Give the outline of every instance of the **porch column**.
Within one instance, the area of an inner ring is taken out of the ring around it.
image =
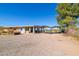
[[[39,33],[39,28],[37,28],[37,33]]]
[[[41,27],[41,29],[41,34],[43,31]]]
[[[31,32],[31,28],[29,26],[29,34]]]
[[[33,33],[35,33],[35,28],[33,26]]]
[[[26,35],[26,28],[24,28],[25,33]]]
[[[42,28],[42,32],[44,33],[44,28]]]
[[[52,33],[52,28],[50,28],[50,33]]]

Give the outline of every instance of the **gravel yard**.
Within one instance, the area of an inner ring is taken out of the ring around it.
[[[0,55],[3,56],[56,56],[71,55],[79,55],[79,41],[75,40],[74,40],[70,37],[65,36],[62,34],[46,34],[40,33],[42,34],[31,34],[17,35],[1,35],[0,38]]]

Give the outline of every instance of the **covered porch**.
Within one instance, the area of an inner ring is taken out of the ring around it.
[[[21,34],[34,33],[43,33],[44,32],[44,28],[48,27],[46,26],[17,26],[15,27],[1,27],[0,30],[0,34]]]

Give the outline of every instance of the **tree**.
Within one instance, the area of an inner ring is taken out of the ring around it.
[[[58,14],[57,19],[58,24],[62,27],[69,29],[72,28],[76,28],[76,26],[78,22],[77,18],[79,17],[79,4],[75,3],[60,3],[62,4],[58,4],[56,9]]]

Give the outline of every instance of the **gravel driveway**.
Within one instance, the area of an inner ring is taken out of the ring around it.
[[[0,38],[0,55],[3,56],[63,56],[66,55],[64,56],[69,55],[79,55],[79,41],[75,40],[74,40],[70,37],[65,36],[62,34],[46,34],[40,33],[42,34],[32,34],[18,35],[1,35]]]

